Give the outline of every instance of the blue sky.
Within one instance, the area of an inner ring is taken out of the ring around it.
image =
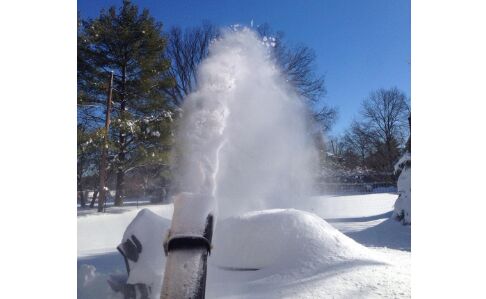
[[[410,0],[404,0],[262,0],[219,0],[131,0],[141,8],[148,8],[153,16],[164,24],[166,28],[176,25],[184,27],[199,25],[204,20],[210,20],[214,25],[225,26],[235,24],[249,25],[252,19],[255,25],[267,23],[275,30],[284,31],[286,41],[292,44],[304,44],[312,48],[317,55],[316,72],[325,75],[327,92],[325,100],[331,105],[339,109],[339,118],[330,134],[340,134],[345,130],[354,118],[358,118],[362,100],[374,89],[396,86],[410,96]],[[123,0],[78,0],[78,9],[83,17],[95,17],[102,8],[121,4]]]

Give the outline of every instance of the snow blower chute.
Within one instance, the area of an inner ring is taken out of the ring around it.
[[[176,197],[174,204],[174,210],[171,227],[164,246],[167,258],[161,295],[160,299],[185,298],[189,298],[196,299],[205,298],[205,294],[207,267],[207,258],[210,253],[214,224],[213,197],[204,195],[197,195],[189,193],[184,193]]]
[[[168,220],[159,216],[148,209],[141,210],[127,228],[124,234],[122,242],[117,248],[123,257],[128,275],[112,275],[108,281],[113,291],[122,293],[125,299],[148,299],[157,298],[166,299],[190,298],[195,299],[205,298],[205,293],[207,266],[207,258],[211,251],[211,246],[214,224],[213,198],[211,196],[183,193],[175,197],[173,218],[168,234],[167,229],[169,225]],[[164,252],[165,254],[165,269],[164,273]]]

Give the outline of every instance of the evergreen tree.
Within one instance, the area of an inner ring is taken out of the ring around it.
[[[85,196],[86,189],[90,187],[86,182],[86,176],[96,176],[98,171],[99,149],[102,142],[100,130],[89,130],[85,123],[79,122],[77,126],[77,189],[81,206],[85,207],[87,199]]]
[[[81,21],[78,30],[78,97],[79,111],[88,113],[93,121],[103,120],[103,107],[106,100],[109,73],[114,72],[112,123],[109,134],[113,141],[110,150],[115,152],[116,186],[115,205],[123,205],[125,173],[129,170],[142,165],[158,163],[162,165],[167,165],[167,154],[171,141],[170,123],[172,115],[167,106],[163,91],[172,84],[173,80],[168,77],[167,72],[169,65],[163,54],[166,46],[166,41],[162,33],[162,24],[154,20],[149,14],[148,10],[143,10],[140,14],[137,7],[128,0],[124,0],[122,5],[118,10],[113,6],[106,11],[102,10],[97,18]]]

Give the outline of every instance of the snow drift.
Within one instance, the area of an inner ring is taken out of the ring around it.
[[[212,255],[208,262],[210,266],[225,270],[255,270],[254,278],[272,277],[275,273],[281,280],[283,275],[287,277],[295,277],[319,272],[335,265],[360,261],[371,261],[377,263],[382,263],[369,249],[357,243],[337,230],[320,217],[311,213],[293,209],[273,209],[247,213],[237,217],[228,217],[220,222],[215,232]],[[161,217],[147,209],[140,211],[128,227],[123,237],[122,242],[130,238],[134,235],[139,239],[143,249],[137,262],[129,261],[131,271],[128,277],[127,284],[146,284],[152,291],[151,296],[155,299],[160,293],[161,284],[163,277],[163,271],[166,259],[162,246],[163,240],[167,233],[168,226],[167,219]],[[85,264],[78,272],[78,276],[84,277],[81,286],[100,285],[100,280],[106,279],[106,274],[99,277],[95,274],[95,269]],[[106,284],[102,292],[106,292]]]
[[[341,233],[321,218],[314,214],[294,209],[275,209],[248,213],[241,216],[228,218],[220,222],[215,233],[213,255],[210,263],[226,269],[259,269],[268,274],[281,270],[290,271],[297,268],[301,272],[305,269],[310,270],[330,266],[337,263],[353,260],[371,260],[376,259],[368,249]]]
[[[411,224],[411,157],[410,153],[405,153],[401,158],[395,165],[395,172],[400,172],[400,174],[397,183],[397,187],[399,195],[395,203],[394,207],[393,218],[400,220],[404,224]]]
[[[339,244],[333,236],[333,229],[327,230],[328,224],[308,213],[292,210],[275,210],[254,212],[220,221],[217,229],[226,240],[262,251],[266,248],[275,252],[275,257],[267,251],[263,253],[271,262],[262,261],[258,256],[240,257],[243,250],[234,245],[216,240],[208,266],[207,298],[410,298],[410,252],[390,249],[400,237],[400,244],[407,243],[406,248],[410,248],[410,226],[392,225],[375,229],[386,218],[378,219],[377,215],[385,216],[391,210],[397,195],[376,194],[371,195],[336,197],[320,197],[310,201],[308,209],[320,217],[333,219],[332,226],[369,246],[378,246],[383,248],[368,248],[352,245],[345,241]],[[147,212],[134,223],[137,211],[135,207],[120,209],[111,208],[114,214],[91,214],[78,217],[78,231],[86,237],[78,239],[78,298],[122,298],[121,294],[112,292],[107,282],[111,275],[126,275],[123,259],[115,248],[131,234],[127,232],[123,238],[125,228],[132,222],[130,231],[136,233],[140,231],[148,236],[160,236],[166,234],[169,222],[173,209],[172,205],[158,205],[146,207],[161,218],[162,225],[150,219],[143,227],[144,218],[152,214]],[[235,262],[229,265],[243,266],[266,265],[259,271],[228,271],[213,262],[230,258],[216,255],[223,246],[237,252],[228,254],[234,255]],[[145,250],[152,246],[155,253],[159,252],[163,264],[166,260],[158,241],[143,245]],[[305,240],[314,235],[328,235],[327,242],[323,240]],[[336,259],[326,257],[332,250],[343,253]],[[285,228],[292,230],[280,238],[278,232]],[[312,254],[318,259],[316,264],[305,256]],[[104,239],[106,243],[92,242],[93,238]],[[279,221],[279,226],[271,226],[266,223]],[[157,298],[157,290],[153,289],[151,296]],[[338,233],[335,237],[339,240],[346,237]],[[311,248],[325,244],[326,247]],[[231,233],[230,225],[236,229]],[[224,231],[231,236],[224,237]],[[399,231],[409,231],[405,235]],[[273,244],[285,244],[278,247]],[[277,265],[279,261],[286,264]],[[253,230],[247,229],[248,224]]]

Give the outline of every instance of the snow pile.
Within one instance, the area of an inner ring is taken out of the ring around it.
[[[399,195],[398,199],[395,203],[393,217],[399,220],[404,224],[411,224],[411,158],[410,153],[406,153],[395,165],[395,172],[401,171],[397,183],[397,187]]]
[[[293,210],[273,210],[261,211],[219,221],[213,239],[214,248],[208,260],[208,276],[206,298],[410,298],[410,226],[403,226],[389,219],[397,195],[387,194],[334,197],[320,196],[307,201],[307,210],[319,215]],[[122,258],[115,248],[120,242],[125,229],[129,224],[131,232],[144,239],[142,252],[151,252],[152,257],[144,256],[139,259],[160,260],[165,263],[164,253],[158,242],[151,242],[153,250],[149,250],[145,236],[151,240],[165,235],[173,210],[172,205],[146,206],[155,213],[142,212],[144,216],[136,217],[138,210],[134,207],[108,209],[116,214],[103,213],[78,217],[78,234],[85,236],[78,239],[78,298],[123,298],[121,294],[112,291],[107,282],[108,278],[113,275],[126,276],[125,266]],[[237,267],[248,269],[254,266],[263,267],[256,271],[230,271]],[[363,247],[336,231],[333,227],[368,247]],[[152,289],[150,298],[157,298],[158,289]],[[106,239],[105,243],[89,241],[94,240]],[[319,216],[330,220],[332,227]],[[124,241],[129,236],[126,231]],[[107,248],[103,253],[100,248]],[[97,251],[96,255],[88,254]],[[254,254],[247,254],[248,250]]]
[[[349,238],[330,225],[326,221],[311,213],[293,209],[275,209],[248,213],[243,216],[228,218],[220,222],[215,232],[214,247],[211,263],[223,268],[234,269],[260,269],[265,273],[288,272],[292,270],[297,270],[301,273],[307,270],[315,270],[325,268],[338,263],[354,260],[375,260],[374,256],[368,249]]]
[[[236,215],[253,210],[275,208],[292,207],[295,202],[307,197],[311,192],[313,169],[317,164],[317,154],[307,130],[306,108],[282,75],[272,58],[272,48],[266,46],[252,29],[244,28],[224,33],[222,38],[213,42],[209,50],[209,57],[203,61],[198,70],[198,89],[185,99],[183,118],[177,134],[178,149],[176,159],[179,163],[179,173],[176,180],[182,191],[215,195],[222,216]]]

